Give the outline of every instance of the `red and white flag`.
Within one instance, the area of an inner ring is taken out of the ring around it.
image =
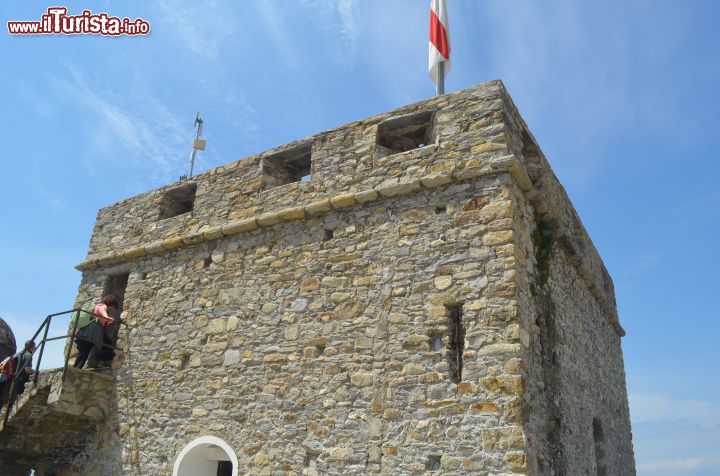
[[[444,63],[443,68],[443,76],[447,75],[451,69],[450,56],[449,27],[446,3],[446,0],[431,0],[430,25],[429,58],[429,72],[430,76],[437,85],[439,81],[438,73],[440,63]]]

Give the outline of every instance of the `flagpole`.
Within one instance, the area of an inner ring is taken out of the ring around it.
[[[444,67],[444,62],[440,62],[438,65],[438,81],[436,87],[436,92],[437,96],[445,94]]]

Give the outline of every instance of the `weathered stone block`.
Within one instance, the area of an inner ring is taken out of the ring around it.
[[[525,392],[525,387],[524,378],[519,375],[502,375],[504,376],[482,378],[480,381],[484,386],[488,392],[500,394],[515,395],[522,396]]]
[[[527,445],[523,429],[519,426],[509,426],[511,427],[491,428],[482,430],[482,442],[483,450],[489,452],[504,452],[511,450],[524,449]]]

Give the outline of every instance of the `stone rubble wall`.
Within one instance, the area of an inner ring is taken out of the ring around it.
[[[524,412],[524,428],[531,443],[529,452],[532,474],[604,474],[633,475],[635,471],[624,366],[620,339],[625,333],[618,320],[613,283],[565,191],[555,176],[510,98],[506,95],[505,120],[507,125],[509,150],[519,158],[530,182],[516,181],[511,196],[514,207],[514,243],[516,247],[518,300],[523,345],[522,366],[528,382]],[[602,456],[597,460],[593,428],[594,418],[603,426]]]
[[[518,300],[523,346],[523,368],[528,381],[524,412],[525,430],[532,443],[530,453],[534,474],[601,474],[596,465],[593,430],[593,419],[600,421],[604,431],[604,474],[631,475],[635,473],[627,394],[620,338],[611,318],[587,285],[564,247],[552,237],[550,225],[542,220],[519,189],[515,189],[512,194],[515,211],[515,245],[520,249],[517,274]]]
[[[123,317],[133,329],[121,331],[122,355],[116,360],[118,407],[103,427],[101,452],[90,447],[83,456],[90,474],[169,474],[180,449],[201,434],[223,438],[239,456],[241,474],[416,474],[439,466],[442,473],[545,474],[548,467],[589,468],[589,452],[564,448],[587,436],[587,418],[599,417],[622,434],[607,440],[630,443],[622,359],[612,283],[577,215],[499,82],[491,82],[329,131],[199,175],[194,212],[158,221],[159,207],[166,187],[100,210],[87,259],[77,267],[84,272],[77,302],[100,298],[106,276],[129,272]],[[422,148],[396,154],[375,143],[379,124],[393,117],[435,110],[431,130],[437,139]],[[262,177],[262,159],[312,143],[313,180],[266,189],[271,182]],[[463,379],[457,384],[451,378],[448,306],[462,305],[465,332]],[[538,259],[533,238],[540,218],[560,248],[551,261]],[[606,406],[574,386],[572,378],[582,372],[586,382],[596,378],[613,392]],[[588,338],[592,349],[611,348],[613,355],[600,374],[589,372],[586,365],[598,363],[596,354],[581,356]],[[541,332],[534,323],[550,302],[567,314]],[[548,363],[547,338],[578,362],[566,362],[556,371]],[[578,416],[578,421],[558,432],[558,442],[548,441],[553,421]],[[626,452],[610,463],[623,470],[632,467],[632,454]],[[532,290],[540,275],[545,298],[539,301]],[[577,342],[561,341],[588,329],[595,329]],[[556,404],[555,391],[567,392],[567,400]],[[431,349],[437,335],[441,336],[441,349]],[[620,406],[620,415],[609,415],[611,406]],[[561,462],[556,453],[568,454],[569,462]]]
[[[197,187],[194,212],[162,220],[158,220],[161,200],[166,190],[177,186],[171,185],[123,201],[99,211],[89,250],[88,261],[119,251],[124,251],[147,243],[199,232],[208,228],[282,208],[286,208],[349,192],[363,191],[402,182],[425,175],[460,168],[459,162],[469,157],[504,148],[504,144],[493,144],[489,141],[502,127],[500,122],[503,90],[501,82],[496,81],[456,94],[438,97],[362,121],[353,123],[234,162],[194,177]],[[420,111],[435,111],[435,142],[441,142],[440,151],[434,143],[423,148],[383,157],[375,143],[378,125],[387,119]],[[294,183],[265,190],[261,165],[262,159],[307,143],[312,144],[313,173],[311,181]]]
[[[94,456],[101,455],[105,447],[103,441],[105,433],[103,429],[112,420],[114,397],[114,377],[85,371],[69,369],[65,382],[62,382],[62,369],[41,371],[37,384],[29,383],[25,392],[19,398],[11,413],[7,429],[0,434],[0,467],[4,476],[25,476],[34,468],[36,476],[81,474],[90,475],[120,474],[119,471],[106,472],[110,461],[105,459],[102,471],[90,470],[83,458],[91,447]]]
[[[259,474],[298,473],[308,454],[318,454],[317,472],[327,474],[400,474],[424,470],[430,456],[438,456],[445,471],[523,470],[525,441],[514,415],[514,399],[523,392],[523,379],[511,372],[519,346],[513,293],[514,259],[508,251],[511,206],[506,194],[511,177],[504,173],[477,181],[326,214],[321,219],[282,224],[136,261],[126,295],[125,319],[133,326],[120,345],[132,350],[118,361],[118,411],[133,416],[119,428],[127,474],[166,473],[185,444],[199,435],[211,434],[227,441],[237,451],[242,470]],[[447,350],[429,350],[430,335],[447,333],[446,304],[464,303],[465,343],[463,382],[455,385],[448,376]],[[87,293],[96,293],[102,280],[102,270],[87,274]],[[325,230],[334,230],[334,236],[325,242]]]
[[[619,322],[613,282],[597,251],[564,189],[552,170],[548,162],[508,94],[503,95],[504,103],[504,121],[506,125],[508,151],[521,162],[523,170],[529,180],[528,184],[517,183],[531,202],[535,213],[548,223],[558,244],[564,248],[568,258],[580,274],[618,334],[623,337],[625,333]]]
[[[52,411],[62,413],[89,418],[96,421],[105,421],[113,410],[112,406],[114,401],[115,380],[113,376],[91,371],[83,371],[68,367],[65,382],[58,377],[52,383],[47,402]]]

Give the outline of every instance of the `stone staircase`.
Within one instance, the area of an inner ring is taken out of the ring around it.
[[[36,384],[29,383],[23,395],[19,397],[10,414],[7,426],[0,433],[0,473],[4,476],[27,476],[33,468],[36,475],[56,475],[69,466],[74,458],[85,449],[97,430],[97,423],[106,419],[112,409],[115,380],[110,370],[100,371],[79,370],[68,368],[65,381],[62,381],[62,369],[42,371]]]

